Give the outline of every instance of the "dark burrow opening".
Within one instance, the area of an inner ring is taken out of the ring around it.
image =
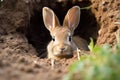
[[[46,48],[48,44],[51,39],[51,37],[48,30],[45,27],[44,23],[43,22],[42,13],[42,9],[45,5],[46,6],[52,9],[55,13],[59,19],[61,24],[62,24],[64,17],[66,14],[69,8],[70,8],[75,5],[80,6],[82,8],[89,6],[93,5],[92,4],[89,0],[77,1],[67,0],[63,1],[65,0],[59,2],[58,0],[53,1],[49,0],[41,0],[41,1],[36,3],[32,3],[32,5],[35,5],[31,7],[31,3],[30,6],[30,7],[32,14],[30,15],[30,19],[29,24],[27,30],[28,33],[26,35],[30,44],[32,44],[38,53],[37,55],[42,58],[45,57],[46,57],[47,48]],[[98,35],[99,26],[96,20],[95,16],[91,11],[91,9],[82,9],[81,12],[79,27],[77,27],[76,31],[75,29],[75,34],[73,35],[78,35],[86,40],[87,40],[88,44],[90,41],[90,37],[92,37],[94,41],[95,42],[96,42]],[[41,5],[42,3],[42,7]]]

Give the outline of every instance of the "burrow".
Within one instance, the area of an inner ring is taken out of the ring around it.
[[[84,7],[89,7],[93,4],[88,0],[77,1],[68,0],[64,1],[64,0],[63,1],[59,1],[55,0],[56,1],[46,0],[40,0],[42,1],[34,2],[29,2],[28,4],[30,12],[29,17],[30,15],[29,20],[27,28],[27,32],[26,36],[29,42],[29,44],[32,44],[38,53],[38,56],[43,57],[47,56],[43,54],[47,53],[46,52],[46,48],[48,44],[51,39],[51,37],[48,30],[46,29],[44,24],[43,21],[42,12],[42,8],[46,6],[52,9],[55,13],[59,19],[61,24],[62,24],[64,17],[66,14],[69,8],[71,8],[71,7],[76,5],[82,7],[80,8],[84,8],[86,9],[81,9],[81,13],[79,27],[77,27],[76,31],[75,29],[75,34],[73,35],[78,35],[86,40],[87,40],[88,44],[90,41],[90,37],[92,37],[95,43],[98,37],[99,24],[98,23],[95,17],[94,12],[93,14],[90,8],[88,9]]]

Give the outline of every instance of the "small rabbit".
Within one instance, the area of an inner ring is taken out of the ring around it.
[[[75,6],[70,9],[68,11],[66,15],[62,26],[61,26],[59,21],[56,15],[55,14],[50,8],[46,7],[43,8],[43,20],[46,27],[50,32],[51,38],[52,36],[52,42],[51,40],[47,47],[48,54],[48,58],[52,59],[56,59],[67,58],[72,56],[75,50],[77,50],[77,48],[85,50],[88,50],[87,42],[83,39],[77,36],[75,36],[73,37],[74,30],[75,30],[79,23],[80,17],[80,8],[79,6]],[[55,61],[52,61],[52,65],[54,62]]]

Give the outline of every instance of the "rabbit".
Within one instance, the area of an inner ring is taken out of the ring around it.
[[[67,58],[72,57],[75,50],[77,50],[77,48],[84,50],[88,50],[88,46],[87,41],[83,39],[78,36],[73,36],[74,32],[74,31],[77,27],[79,23],[80,19],[80,7],[78,6],[73,6],[73,7],[69,9],[64,19],[63,24],[62,26],[61,26],[59,21],[57,17],[53,11],[52,9],[51,11],[51,9],[47,7],[43,7],[42,12],[43,17],[43,21],[45,25],[45,26],[50,32],[50,36],[51,34],[52,39],[49,43],[47,47],[48,56],[46,56],[50,59],[56,59]],[[52,64],[54,64],[54,61],[52,61]]]

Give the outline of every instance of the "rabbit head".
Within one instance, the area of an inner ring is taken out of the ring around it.
[[[65,56],[72,55],[73,51],[75,47],[75,45],[72,39],[72,38],[74,31],[78,25],[79,24],[80,16],[80,8],[77,6],[75,6],[70,9],[68,11],[64,19],[63,24],[62,26],[61,26],[59,21],[56,15],[55,14],[50,8],[46,7],[43,8],[43,20],[46,27],[50,32],[51,38],[52,36],[52,41],[49,43],[47,48],[48,50],[48,57],[53,56],[61,57]]]

